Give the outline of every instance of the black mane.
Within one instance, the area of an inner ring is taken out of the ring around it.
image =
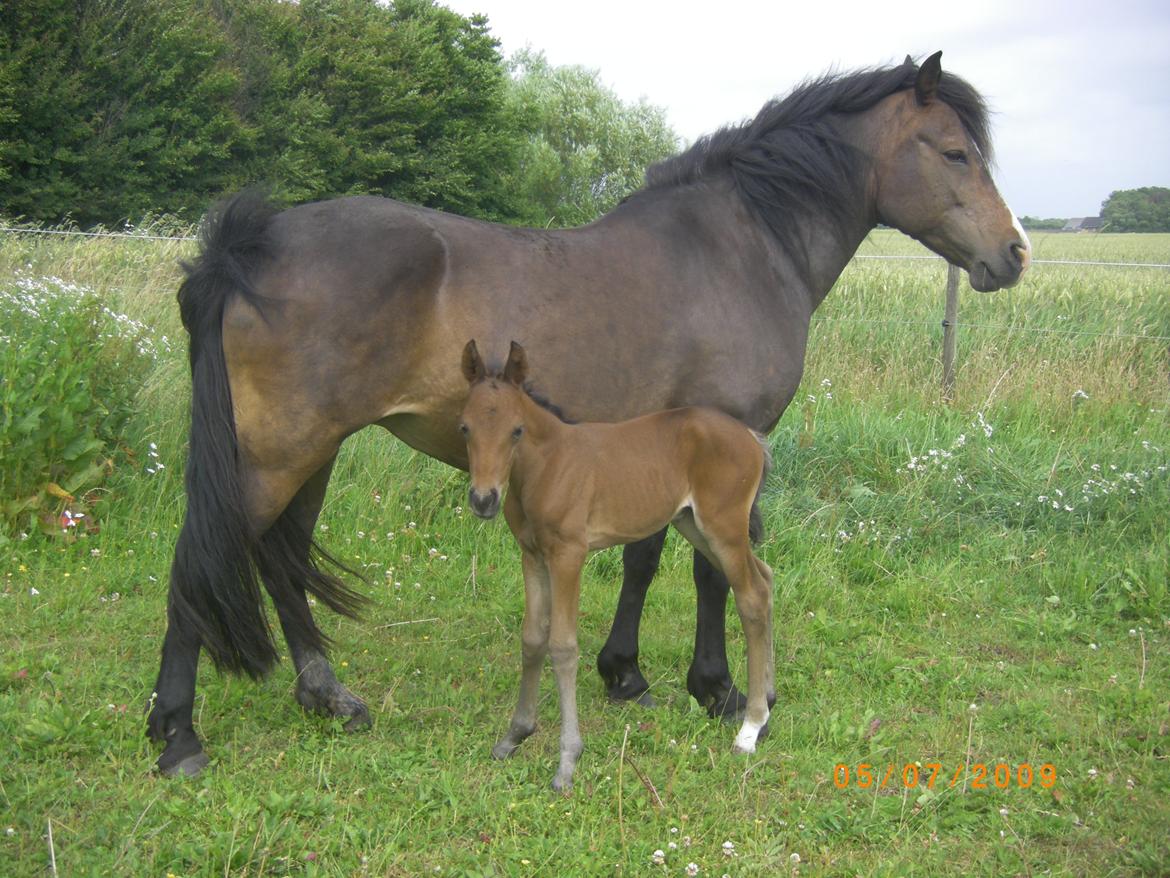
[[[553,414],[564,423],[569,424],[574,424],[578,422],[568,417],[560,406],[551,402],[550,400],[534,388],[531,382],[526,382],[522,388],[525,392],[537,405]]]
[[[551,413],[564,423],[569,424],[579,423],[568,416],[560,406],[552,402],[538,390],[537,391],[531,381],[527,381],[520,387],[530,399],[543,409]],[[505,383],[510,383],[502,369],[493,371],[487,376],[488,380],[498,380]]]
[[[890,94],[913,87],[919,66],[910,61],[898,66],[822,76],[799,85],[785,98],[769,101],[752,120],[703,136],[685,151],[648,168],[644,191],[689,184],[720,174],[730,174],[741,197],[799,263],[804,264],[803,249],[793,217],[814,207],[828,210],[832,220],[845,220],[851,214],[865,157],[838,137],[828,116],[865,111]],[[987,107],[981,95],[963,79],[943,71],[937,97],[953,108],[987,163],[992,160]]]

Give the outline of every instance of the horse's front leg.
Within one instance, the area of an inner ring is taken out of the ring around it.
[[[549,650],[557,682],[561,713],[560,762],[552,783],[553,788],[562,792],[570,792],[576,764],[583,749],[578,723],[576,693],[576,680],[579,655],[577,628],[581,571],[586,557],[586,547],[564,546],[549,558],[549,571],[551,578],[551,614],[549,638]]]
[[[734,721],[746,707],[747,700],[731,680],[726,651],[725,615],[729,584],[723,574],[699,551],[694,551],[693,574],[697,596],[697,610],[694,657],[687,675],[687,690],[707,710],[710,717]]]
[[[522,557],[525,588],[525,609],[522,627],[522,669],[518,701],[507,731],[492,749],[493,758],[502,759],[511,756],[522,741],[532,734],[536,727],[539,677],[548,651],[550,620],[549,575],[543,560],[524,550]]]
[[[648,707],[654,706],[654,701],[648,690],[650,686],[638,666],[638,647],[640,623],[646,594],[658,567],[668,528],[664,528],[657,533],[637,542],[626,545],[623,550],[623,580],[612,627],[606,642],[597,658],[597,668],[606,686],[608,698],[613,701],[635,700]]]

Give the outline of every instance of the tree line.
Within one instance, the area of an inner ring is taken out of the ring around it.
[[[0,6],[0,214],[35,222],[113,225],[160,213],[194,221],[217,196],[260,182],[284,205],[343,194],[375,193],[474,217],[532,225],[569,225],[590,221],[640,185],[644,166],[672,153],[679,144],[661,109],[643,103],[625,104],[588,69],[553,66],[538,52],[527,51],[506,62],[484,16],[463,17],[430,0],[167,0],[22,0]]]

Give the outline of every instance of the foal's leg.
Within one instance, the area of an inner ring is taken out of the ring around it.
[[[339,683],[326,655],[305,633],[302,619],[313,625],[303,583],[291,583],[292,588],[270,589],[297,674],[295,698],[306,710],[347,719],[344,728],[348,731],[368,727],[371,722],[368,710],[363,701]],[[335,458],[329,461],[302,486],[283,515],[293,518],[294,545],[287,547],[295,553],[302,568],[308,564],[313,531],[322,505]],[[262,569],[261,573],[270,585],[275,572]]]
[[[636,700],[645,706],[653,706],[654,702],[648,691],[649,685],[638,666],[638,651],[639,629],[646,593],[657,570],[667,531],[664,527],[660,532],[637,542],[626,545],[623,550],[623,581],[611,631],[597,659],[597,668],[606,685],[608,697],[613,701]]]
[[[735,601],[747,642],[748,688],[747,707],[742,725],[732,748],[738,752],[754,752],[758,738],[766,725],[770,710],[770,701],[774,701],[774,657],[771,636],[772,596],[771,577],[765,579],[757,567],[757,561],[746,544],[742,548],[734,549],[721,559],[735,593]]]
[[[502,759],[511,756],[519,744],[534,732],[536,726],[539,679],[548,650],[550,619],[549,574],[542,559],[523,551],[522,560],[525,588],[525,608],[522,626],[522,670],[518,701],[508,730],[492,749],[493,758]]]
[[[577,761],[583,749],[578,723],[576,695],[576,680],[579,652],[577,637],[577,619],[579,603],[580,578],[586,555],[585,549],[563,547],[548,560],[551,583],[551,614],[549,638],[549,650],[557,681],[561,712],[560,763],[552,784],[555,790],[566,792],[572,789],[572,779]]]

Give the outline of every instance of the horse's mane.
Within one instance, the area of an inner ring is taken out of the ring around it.
[[[891,94],[913,87],[919,66],[909,60],[900,66],[828,74],[802,83],[783,99],[770,100],[753,119],[700,138],[688,149],[647,169],[645,191],[696,183],[708,177],[729,173],[740,196],[789,252],[803,263],[803,251],[793,214],[827,209],[834,224],[851,216],[864,157],[836,134],[830,115],[863,112]],[[936,96],[954,109],[985,161],[992,161],[987,105],[978,92],[963,79],[943,71]]]

